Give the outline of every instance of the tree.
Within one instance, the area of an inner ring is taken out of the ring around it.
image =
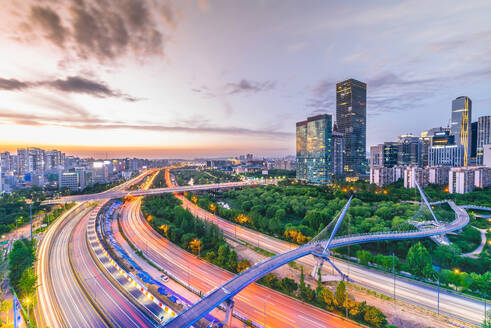
[[[366,265],[371,261],[372,257],[371,253],[368,251],[364,250],[360,250],[356,252],[356,256],[360,261],[361,264]]]
[[[333,293],[329,289],[325,288],[323,288],[319,294],[318,300],[319,300],[321,304],[324,304],[327,310],[332,311],[334,308],[335,302]]]
[[[409,250],[406,259],[410,272],[414,275],[427,278],[431,277],[434,272],[431,265],[431,256],[427,249],[423,245],[420,241],[418,243],[412,246]]]
[[[203,248],[202,243],[200,239],[195,238],[189,242],[189,246],[194,254],[200,254]]]
[[[27,268],[23,273],[18,283],[18,287],[23,297],[24,296],[31,296],[34,294],[36,286],[37,280],[37,276],[35,273],[33,268]]]
[[[292,279],[284,277],[280,282],[281,289],[289,295],[292,295],[298,288],[298,284]]]
[[[366,322],[378,328],[378,327],[382,327],[387,323],[385,315],[380,311],[380,310],[373,306],[366,306],[365,310],[364,319]]]
[[[340,281],[337,287],[335,294],[335,298],[334,298],[336,306],[340,308],[343,308],[346,300],[346,287],[344,281]]]
[[[245,260],[241,260],[237,265],[237,272],[239,273],[246,270],[251,266],[249,262],[250,261]]]

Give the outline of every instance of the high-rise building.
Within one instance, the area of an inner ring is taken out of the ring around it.
[[[332,182],[333,169],[332,162],[332,115],[324,114],[308,118],[306,121],[296,123],[297,131],[297,179],[306,181],[310,183],[319,184],[327,184]]]
[[[365,174],[366,169],[365,165],[366,159],[366,87],[365,83],[352,79],[347,80],[336,84],[336,121],[339,132],[344,134],[345,151],[344,154],[344,172],[346,176],[355,176]]]
[[[370,148],[370,168],[376,168],[383,167],[384,165],[384,144],[378,144],[380,145],[372,146]]]
[[[344,137],[343,133],[339,132],[333,131],[332,135],[333,147],[332,146],[333,154],[333,175],[337,178],[344,176],[344,168],[343,164],[344,156]]]
[[[463,166],[467,166],[470,164],[471,146],[471,132],[472,110],[472,102],[470,98],[465,96],[461,96],[452,101],[451,130],[451,134],[455,136],[455,144],[464,147]]]
[[[491,116],[483,116],[478,118],[477,136],[476,151],[476,165],[483,165],[484,147],[487,144],[491,144]]]
[[[409,166],[405,168],[404,173],[404,187],[407,188],[416,188],[416,186],[415,181],[419,182],[418,183],[422,188],[427,186],[429,182],[429,173],[426,169],[415,166]]]
[[[482,165],[487,167],[491,167],[491,144],[485,144],[483,147],[483,161]]]
[[[432,140],[431,146],[429,150],[429,156],[428,165],[432,167],[437,166],[445,166],[458,167],[463,166],[464,160],[464,146],[455,144],[455,136],[450,134],[450,131],[446,130],[442,130],[434,133]]]
[[[399,148],[400,144],[397,142],[385,142],[384,145],[384,162],[383,166],[386,167],[392,167],[398,164],[398,158]]]
[[[421,166],[421,143],[418,137],[411,134],[403,135],[398,137],[399,146],[399,150],[397,156],[397,165],[412,165]]]
[[[459,167],[457,168],[452,168],[449,172],[449,193],[458,193],[463,194],[474,190],[474,174],[475,176],[474,170],[463,167]]]
[[[471,165],[476,165],[477,161],[477,143],[478,127],[478,123],[477,121],[471,123],[471,133],[470,152],[470,161]]]
[[[445,166],[441,166],[439,167],[431,167],[427,168],[428,172],[428,179],[430,184],[444,185],[448,185],[449,172],[450,168]]]

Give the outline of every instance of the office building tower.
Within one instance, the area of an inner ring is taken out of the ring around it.
[[[345,151],[344,154],[344,174],[347,176],[356,176],[367,173],[365,168],[366,156],[366,84],[362,82],[352,79],[350,79],[336,84],[336,119],[338,131],[344,134]]]
[[[384,144],[378,144],[380,145],[372,146],[370,148],[370,168],[374,168],[383,167],[384,165]]]
[[[482,166],[473,168],[474,170],[474,186],[477,188],[485,188],[491,185],[491,167],[487,167]]]
[[[455,136],[450,134],[450,131],[446,130],[442,130],[434,133],[431,146],[429,150],[429,166],[443,166],[458,167],[463,166],[464,160],[464,146],[456,144],[455,140]]]
[[[392,167],[398,164],[398,158],[399,148],[400,144],[396,142],[385,142],[384,145],[384,162],[383,166],[386,167]]]
[[[476,165],[483,165],[484,150],[484,146],[491,143],[491,116],[483,116],[478,118],[476,150]]]
[[[429,164],[429,152],[431,145],[431,139],[432,138],[424,136],[426,137],[420,137],[421,149],[421,166],[423,167],[427,167]]]
[[[399,150],[397,156],[397,165],[412,165],[421,166],[421,143],[419,138],[411,134],[403,135],[398,137],[399,146]]]
[[[297,143],[296,141],[297,151],[297,179],[306,181],[315,184],[327,184],[332,182],[333,169],[332,166],[332,119],[331,115],[324,114],[308,118],[306,121],[296,123]]]
[[[344,156],[344,137],[343,133],[334,131],[333,130],[332,137],[333,144],[332,149],[333,175],[337,178],[344,176],[344,168],[343,164]]]
[[[477,144],[478,126],[478,122],[476,121],[477,122],[472,122],[471,127],[471,133],[470,152],[470,164],[472,165],[476,165],[477,161]]]
[[[472,106],[472,102],[469,98],[465,96],[461,96],[452,101],[451,130],[451,134],[455,136],[455,144],[459,146],[463,146],[464,150],[463,159],[463,166],[467,166],[470,164],[471,138],[471,134]]]

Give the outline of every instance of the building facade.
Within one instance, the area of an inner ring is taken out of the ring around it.
[[[440,167],[431,167],[427,168],[428,172],[428,182],[431,184],[444,185],[444,186],[448,185],[449,173],[448,173],[450,169],[449,167],[442,166]]]
[[[343,133],[339,132],[333,131],[332,135],[332,139],[333,143],[332,150],[333,173],[334,177],[339,178],[344,176],[344,137]]]
[[[384,163],[383,166],[386,167],[393,167],[398,164],[398,160],[400,147],[400,144],[396,142],[385,142],[384,145],[384,160],[383,158]]]
[[[458,193],[463,194],[474,190],[474,171],[465,167],[460,167],[458,168],[451,168],[449,172],[449,193]]]
[[[477,124],[476,159],[476,165],[483,165],[484,153],[484,146],[491,143],[491,116],[483,116],[478,118]]]
[[[417,181],[419,185],[423,188],[427,186],[429,182],[428,175],[428,170],[415,166],[409,166],[404,169],[404,187],[407,188],[416,188],[415,180],[416,181]]]
[[[344,134],[344,142],[345,146],[344,159],[344,174],[347,176],[358,176],[366,173],[366,97],[366,84],[362,82],[352,79],[350,79],[336,84],[336,120],[338,131]]]
[[[332,152],[332,115],[324,114],[308,118],[306,121],[296,123],[297,133],[296,151],[297,155],[297,179],[307,181],[305,182],[316,184],[328,184],[332,182],[333,173]]]
[[[461,96],[452,101],[451,129],[451,134],[455,136],[455,144],[463,147],[464,151],[463,158],[463,166],[467,166],[470,165],[471,146],[471,132],[472,110],[472,102],[470,98],[465,96]]]
[[[380,145],[372,146],[370,148],[370,167],[372,168],[383,167],[384,165],[384,144],[378,144]]]

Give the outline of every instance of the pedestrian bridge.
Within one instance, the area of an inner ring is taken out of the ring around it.
[[[228,282],[209,293],[203,298],[166,324],[165,327],[170,328],[176,328],[189,327],[213,309],[223,303],[226,304],[227,312],[225,321],[228,326],[233,310],[233,297],[247,286],[274,270],[292,261],[310,254],[327,261],[331,263],[328,257],[330,249],[345,246],[371,242],[376,241],[399,240],[422,238],[442,235],[462,228],[469,223],[469,216],[465,210],[459,207],[452,200],[446,201],[455,212],[455,220],[450,223],[442,223],[437,221],[435,216],[437,224],[431,227],[412,231],[394,232],[371,233],[338,237],[334,236],[349,206],[351,197],[343,210],[329,239],[325,240],[315,241],[279,255],[270,258],[251,267],[247,270],[236,276]],[[420,191],[427,205],[428,203],[421,189]]]

